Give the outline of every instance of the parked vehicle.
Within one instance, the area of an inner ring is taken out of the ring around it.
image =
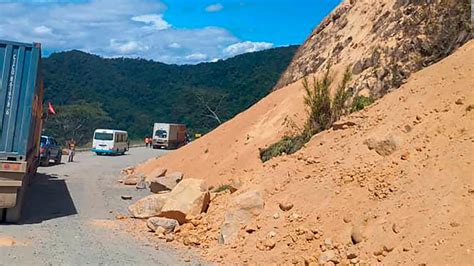
[[[186,144],[186,125],[182,124],[157,123],[155,122],[153,130],[153,148],[156,149],[160,148],[171,149],[175,149],[180,147]]]
[[[36,172],[39,162],[39,148],[43,113],[42,109],[43,95],[43,85],[41,67],[41,47],[39,43],[28,44],[0,40],[0,170],[0,221],[16,222],[20,219],[23,199],[30,179]]]
[[[62,155],[62,151],[61,147],[53,137],[45,136],[41,136],[40,143],[40,165],[43,166],[48,166],[51,160],[55,160],[54,161],[55,164],[59,164],[61,163]]]
[[[111,154],[125,154],[125,152],[129,150],[129,144],[128,135],[127,131],[116,130],[108,129],[98,129],[94,132],[92,148],[92,152],[94,152],[98,155]]]

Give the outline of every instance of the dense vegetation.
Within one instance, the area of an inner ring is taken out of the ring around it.
[[[281,74],[288,65],[296,50],[296,45],[240,55],[233,58],[212,63],[204,63],[196,65],[169,65],[148,60],[120,58],[116,59],[108,59],[78,51],[56,53],[43,60],[45,91],[45,99],[52,102],[56,107],[58,112],[57,116],[50,116],[45,125],[46,134],[53,134],[60,140],[74,136],[79,139],[88,139],[95,127],[108,127],[127,130],[132,138],[141,138],[146,135],[150,135],[153,122],[186,123],[191,132],[205,133],[247,108],[269,93]],[[76,121],[89,121],[81,127],[81,132],[69,130],[76,127]],[[90,114],[101,114],[96,116]]]

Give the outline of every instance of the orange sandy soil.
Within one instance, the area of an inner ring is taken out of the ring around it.
[[[204,178],[212,185],[227,184],[230,179],[239,180],[243,185],[237,192],[217,194],[211,203],[210,209],[197,226],[189,226],[182,234],[196,234],[201,242],[198,250],[209,260],[225,264],[305,263],[316,261],[324,249],[324,241],[329,238],[341,254],[350,248],[358,250],[360,262],[390,264],[439,264],[466,265],[474,263],[474,66],[474,41],[470,41],[446,59],[411,76],[407,83],[369,107],[339,121],[340,129],[332,129],[318,134],[298,153],[273,159],[265,163],[259,162],[258,149],[278,140],[289,128],[284,126],[286,117],[300,124],[305,117],[302,101],[303,91],[299,82],[274,92],[251,108],[190,145],[159,159],[150,161],[137,167],[136,171],[148,172],[157,167],[164,167],[172,171],[183,171],[186,177]],[[266,203],[264,210],[255,221],[258,230],[251,234],[242,232],[240,239],[233,245],[222,245],[217,242],[220,227],[231,198],[247,190],[260,190]],[[363,144],[368,138],[383,139],[390,135],[400,143],[395,152],[383,157]],[[273,249],[262,251],[256,248],[258,241],[267,238],[271,231],[277,243]],[[357,245],[352,244],[350,236],[354,225],[360,228],[365,240]],[[277,205],[282,201],[292,202],[295,206],[289,212],[282,212]],[[307,239],[305,231],[318,231],[313,239]],[[395,248],[390,252],[380,252],[384,246]]]

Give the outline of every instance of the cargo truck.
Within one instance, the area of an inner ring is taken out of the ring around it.
[[[178,148],[182,146],[186,143],[186,125],[182,124],[159,123],[155,123],[153,129],[153,139],[152,144],[154,149],[162,148],[169,149],[174,149]]]
[[[20,218],[23,198],[30,179],[36,172],[39,162],[39,150],[42,125],[43,83],[41,71],[41,47],[40,43],[27,44],[0,40],[0,220],[4,222],[17,222]]]

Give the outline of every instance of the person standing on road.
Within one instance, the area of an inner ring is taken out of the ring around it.
[[[149,138],[146,136],[144,139],[145,144],[146,148],[148,148],[149,142]]]
[[[68,143],[68,162],[73,162],[74,157],[75,153],[76,142],[75,141],[72,137],[71,139]]]

